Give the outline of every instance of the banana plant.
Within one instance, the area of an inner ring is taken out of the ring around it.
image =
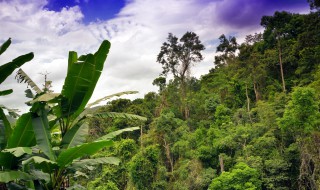
[[[34,56],[32,52],[18,57],[9,62],[4,64],[0,66],[0,74],[1,72],[0,79],[0,85],[4,82],[7,77],[11,75],[13,71],[21,66],[25,63],[33,59]],[[7,110],[10,114],[16,115],[15,110],[7,108],[1,104],[0,109],[0,152],[6,145],[9,137],[12,131],[12,127],[6,116],[3,110]],[[3,43],[0,47],[0,55],[2,55],[8,48],[11,44],[11,38],[8,39],[8,40]],[[12,89],[8,89],[6,90],[0,90],[0,96],[10,95],[13,91]]]
[[[12,61],[0,66],[0,74],[1,72],[0,79],[0,84],[9,76],[10,76],[15,69],[20,67],[21,66],[25,63],[33,59],[34,55],[31,51],[30,53],[20,56],[12,60]],[[8,40],[3,43],[0,47],[0,55],[2,55],[7,49],[10,46],[11,42],[11,38],[8,39]],[[0,91],[0,96],[5,95],[12,93],[12,89],[7,89],[9,90]]]
[[[13,130],[11,124],[8,119],[3,110],[7,110],[10,115],[16,116],[15,110],[11,109],[8,108],[2,105],[0,105],[0,151],[2,151],[7,146],[8,140],[11,135]],[[7,77],[11,75],[13,71],[23,65],[23,64],[32,60],[34,56],[32,52],[27,54],[19,56],[11,61],[0,66],[0,85],[5,81]],[[11,155],[9,155],[4,153],[0,153],[0,176],[3,176],[3,171],[3,170],[7,169],[4,165],[8,164],[6,158]],[[0,55],[2,55],[8,48],[11,44],[11,38],[10,38],[4,42],[0,47]],[[12,89],[8,89],[6,90],[0,90],[0,96],[10,95],[13,91]],[[10,177],[19,175],[19,171],[15,171],[15,172],[7,174],[5,174],[4,177]],[[1,181],[0,180],[0,186],[4,186],[1,183]]]
[[[92,104],[88,104],[101,73],[110,48],[110,41],[103,41],[96,53],[84,55],[78,57],[76,52],[69,52],[68,66],[67,75],[61,93],[47,93],[39,90],[32,100],[28,102],[32,106],[29,113],[23,114],[18,120],[6,147],[1,153],[5,159],[0,158],[0,162],[5,161],[3,165],[8,169],[4,172],[0,173],[0,182],[4,182],[16,188],[22,185],[32,189],[64,189],[68,186],[67,182],[68,178],[84,167],[90,167],[97,164],[118,164],[120,159],[112,157],[106,157],[91,159],[87,157],[92,155],[103,148],[113,144],[112,138],[126,131],[138,130],[138,127],[124,129],[111,133],[91,142],[86,142],[89,127],[87,118],[104,117],[124,117],[130,119],[138,119],[144,121],[147,119],[136,115],[120,113],[95,113],[96,107],[91,107],[102,101],[118,95],[136,93],[132,91],[120,93],[102,98]],[[28,83],[33,82],[24,72],[19,72]],[[53,140],[53,134],[60,134],[58,139]],[[26,181],[29,183],[20,183]]]

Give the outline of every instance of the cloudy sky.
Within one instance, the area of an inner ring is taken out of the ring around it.
[[[192,74],[198,78],[202,75],[208,73],[209,69],[213,67],[215,49],[218,44],[218,37],[222,34],[236,36],[239,42],[247,35],[262,31],[259,25],[261,16],[266,15],[273,15],[274,11],[283,10],[298,13],[309,13],[309,8],[306,0],[0,0],[0,44],[11,37],[13,42],[9,48],[0,58],[0,64],[8,62],[19,55],[31,52],[35,52],[35,59],[21,67],[37,84],[42,85],[44,78],[40,73],[49,73],[49,80],[53,80],[53,88],[54,92],[60,92],[66,75],[68,51],[73,50],[81,54],[94,53],[104,39],[108,39],[112,45],[105,67],[91,101],[98,98],[121,91],[136,90],[141,93],[130,97],[141,97],[149,91],[157,91],[156,87],[152,86],[152,81],[162,72],[161,65],[156,62],[156,58],[162,44],[170,32],[180,38],[186,31],[192,31],[198,34],[206,49],[203,53],[205,59],[193,68]],[[24,92],[26,85],[16,83],[13,75],[1,85],[0,90],[12,88],[14,93],[0,99],[0,103],[12,108],[18,108],[24,111],[28,108],[24,106]]]

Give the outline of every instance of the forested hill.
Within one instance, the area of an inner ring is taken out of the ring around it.
[[[220,44],[217,49],[218,55],[214,60],[216,67],[212,68],[209,73],[197,79],[189,75],[193,63],[201,64],[201,52],[204,48],[196,34],[188,31],[180,40],[172,34],[169,34],[168,40],[161,48],[157,61],[164,66],[164,74],[152,82],[159,87],[159,91],[146,94],[144,98],[135,100],[121,99],[112,101],[100,111],[126,112],[148,117],[147,124],[118,118],[113,120],[108,119],[92,120],[91,125],[92,138],[111,131],[131,126],[143,126],[142,130],[125,134],[119,137],[114,147],[107,149],[99,155],[118,156],[122,161],[120,166],[104,166],[97,169],[89,177],[88,189],[152,189],[189,190],[215,189],[219,190],[228,189],[320,189],[320,114],[319,110],[320,74],[320,11],[314,11],[304,15],[285,12],[275,12],[273,16],[265,16],[260,20],[264,30],[262,34],[248,34],[244,43],[238,45],[236,37],[221,35]],[[166,81],[166,74],[173,74],[174,80]],[[180,62],[183,57],[189,57],[191,61]],[[77,182],[85,184],[85,179]],[[184,68],[188,62],[190,67]]]

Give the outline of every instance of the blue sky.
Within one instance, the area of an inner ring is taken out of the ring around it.
[[[220,19],[227,23],[231,23],[239,26],[244,25],[256,24],[263,14],[268,14],[277,10],[286,10],[291,11],[297,9],[304,8],[308,8],[307,0],[238,0],[234,1],[212,0],[198,0],[196,4],[209,4],[215,2],[222,2],[222,5],[218,12]],[[61,11],[64,7],[68,7],[79,6],[84,16],[82,21],[87,24],[99,20],[108,20],[116,17],[120,11],[126,4],[126,0],[48,0],[48,3],[43,7],[50,10],[57,11]],[[145,7],[146,9],[149,7]]]
[[[108,20],[113,18],[117,16],[115,15],[120,12],[121,8],[125,7],[125,0],[49,0],[47,5],[44,7],[50,10],[57,11],[61,11],[62,8],[67,7],[79,6],[81,8],[81,12],[85,15],[83,21],[84,23],[88,23],[93,22],[97,20]]]
[[[54,92],[60,92],[66,75],[68,51],[73,50],[80,54],[93,53],[104,39],[111,41],[112,46],[103,71],[92,100],[121,91],[137,90],[141,93],[133,97],[141,97],[149,91],[158,91],[151,83],[162,71],[161,65],[156,62],[156,58],[162,44],[170,32],[180,38],[186,31],[192,31],[198,34],[206,49],[202,54],[205,58],[202,62],[194,66],[191,74],[197,78],[206,73],[213,67],[214,57],[218,39],[221,34],[235,35],[239,42],[243,41],[246,35],[264,30],[259,26],[261,15],[273,15],[275,10],[299,13],[309,13],[309,8],[306,0],[0,0],[0,43],[11,37],[14,43],[0,58],[0,63],[4,63],[23,53],[34,52],[36,57],[29,63],[25,64],[22,68],[40,87],[44,79],[39,73],[50,72],[49,78],[53,81],[53,88]],[[5,104],[10,101],[10,107],[25,110],[24,90],[26,85],[18,84],[12,75],[3,85],[0,90],[4,89],[13,88],[14,93],[0,100],[0,104]]]

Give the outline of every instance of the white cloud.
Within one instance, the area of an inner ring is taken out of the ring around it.
[[[187,31],[193,31],[199,35],[202,42],[208,47],[204,53],[205,57],[203,62],[196,65],[192,73],[198,77],[212,68],[215,49],[213,42],[223,33],[236,32],[230,27],[220,27],[217,23],[215,14],[216,10],[216,3],[212,1],[201,4],[196,0],[163,0],[159,1],[149,0],[142,0],[128,1],[126,5],[114,19],[106,21],[98,21],[87,24],[81,23],[84,17],[79,6],[64,8],[58,12],[50,11],[43,8],[46,4],[46,0],[34,0],[26,2],[16,0],[12,1],[0,1],[0,25],[5,27],[0,28],[0,42],[11,36],[14,42],[5,54],[0,57],[0,64],[8,61],[17,56],[31,51],[35,53],[35,58],[29,63],[25,64],[23,68],[36,83],[41,84],[44,76],[37,74],[46,71],[50,72],[49,79],[53,80],[53,85],[56,92],[61,90],[67,67],[68,50],[74,50],[81,54],[95,52],[104,38],[111,41],[112,45],[109,56],[93,97],[93,99],[124,90],[140,90],[140,95],[134,97],[142,97],[146,92],[158,90],[151,83],[161,72],[161,65],[156,62],[156,58],[162,44],[166,39],[169,32],[181,37]],[[1,87],[1,89],[13,88],[15,93],[0,99],[0,103],[15,108],[25,109],[22,105],[26,100],[23,92],[26,86],[15,82],[12,75]],[[258,28],[244,28],[237,31],[240,35],[248,34]]]

